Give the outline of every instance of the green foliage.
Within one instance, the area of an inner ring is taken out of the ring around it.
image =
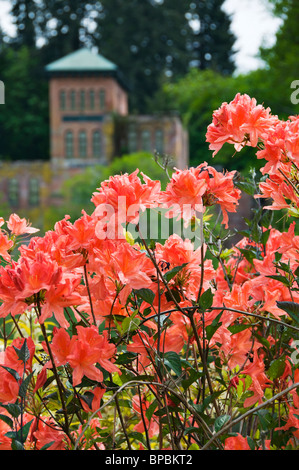
[[[6,105],[1,107],[0,120],[0,135],[5,137],[0,139],[0,158],[3,160],[7,159],[12,160],[24,160],[49,159],[48,100],[48,84],[43,74],[39,54],[25,46],[17,50],[6,46],[0,54],[1,66],[1,79],[6,84],[5,93]]]
[[[270,85],[267,93],[273,95],[274,100],[273,111],[283,117],[287,118],[288,116],[298,114],[299,112],[298,93],[296,102],[292,103],[291,96],[294,90],[291,88],[291,84],[298,79],[298,61],[299,39],[298,33],[299,7],[297,0],[269,0],[275,7],[274,12],[281,17],[282,22],[276,36],[276,42],[272,48],[261,48],[261,56],[266,63],[266,70],[264,75],[267,76],[266,85]]]
[[[201,71],[193,67],[185,77],[175,82],[169,82],[164,84],[163,91],[158,93],[153,105],[165,111],[178,110],[189,133],[190,145],[190,164],[195,166],[204,161],[215,166],[219,165],[229,170],[236,170],[248,173],[251,166],[259,167],[259,163],[256,159],[254,152],[248,147],[243,150],[241,157],[237,154],[233,155],[233,150],[230,145],[225,144],[220,153],[213,157],[205,138],[208,126],[211,122],[211,118],[212,112],[220,107],[223,102],[228,102],[232,100],[238,92],[247,94],[254,96],[255,87],[258,87],[258,83],[251,75],[245,76],[225,76],[217,72],[210,70]]]
[[[153,95],[160,87],[160,83],[166,77],[172,76],[177,78],[186,75],[191,63],[201,69],[213,69],[230,74],[234,69],[232,58],[232,51],[235,40],[234,36],[230,31],[230,19],[222,9],[223,0],[195,1],[183,0],[166,0],[159,2],[148,0],[141,2],[137,0],[102,0],[102,9],[95,34],[95,41],[104,55],[119,65],[131,88],[132,92],[131,101],[132,109],[141,112],[147,111]],[[200,20],[200,28],[194,30],[191,26],[190,20]]]

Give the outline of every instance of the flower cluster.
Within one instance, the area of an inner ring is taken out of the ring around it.
[[[213,121],[208,127],[206,138],[215,156],[225,143],[233,144],[236,151],[240,152],[244,146],[251,146],[258,149],[256,155],[258,159],[266,160],[266,164],[261,170],[266,180],[260,183],[261,194],[255,196],[272,200],[271,206],[265,206],[273,210],[288,209],[291,215],[298,216],[299,188],[298,190],[299,142],[298,134],[299,128],[299,116],[290,116],[288,120],[284,121],[272,114],[270,108],[265,108],[247,95],[241,95],[239,92],[231,103],[223,103],[221,107],[213,113]]]
[[[226,449],[298,449],[299,423],[298,311],[299,299],[299,240],[294,221],[284,230],[266,223],[258,210],[248,231],[242,231],[237,243],[229,245],[221,233],[230,227],[229,214],[237,211],[242,189],[235,186],[235,172],[219,172],[205,162],[188,169],[174,169],[166,188],[137,170],[133,173],[112,176],[93,193],[94,212],[87,214],[84,210],[75,222],[67,215],[43,236],[37,236],[35,229],[14,213],[7,221],[0,219],[0,323],[0,449],[60,450],[77,449]],[[260,183],[261,197],[273,198],[272,209],[288,208],[291,216],[297,207],[298,117],[284,123],[249,96],[238,94],[230,104],[225,103],[215,113],[206,135],[215,155],[225,142],[233,145],[238,152],[245,146],[258,147],[257,158],[267,160],[262,172],[269,177]],[[165,210],[165,220],[179,221],[192,230],[199,223],[202,237],[200,247],[193,240],[174,231],[163,240],[152,236],[156,229],[143,232],[142,215]],[[31,238],[25,243],[19,243],[23,236]],[[135,226],[135,236],[128,230]]]

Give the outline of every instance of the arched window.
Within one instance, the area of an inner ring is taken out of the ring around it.
[[[146,151],[147,152],[151,152],[152,148],[151,147],[151,134],[149,130],[145,129],[142,132],[141,139],[142,137],[142,150]]]
[[[106,93],[104,89],[101,89],[99,92],[99,104],[100,110],[104,110],[106,106]]]
[[[132,153],[137,152],[138,148],[137,133],[135,126],[136,125],[131,125],[129,126],[128,135],[128,147],[129,153]]]
[[[17,179],[13,178],[8,181],[8,201],[11,206],[16,207],[19,205],[19,183]]]
[[[85,99],[85,92],[86,91],[82,90],[80,92],[80,108],[81,110],[85,110],[85,104],[86,106]]]
[[[162,129],[157,129],[155,132],[155,150],[160,154],[162,154],[164,151],[164,134]]]
[[[90,109],[93,110],[95,109],[95,94],[94,90],[90,90],[89,95],[89,99]]]
[[[36,178],[31,178],[29,181],[29,203],[31,207],[36,207],[39,205],[40,197],[40,184],[38,179]]]
[[[81,158],[85,158],[87,155],[87,139],[86,132],[84,131],[80,131],[79,136],[79,157]]]
[[[65,154],[67,158],[72,158],[74,155],[73,135],[73,132],[71,131],[67,131],[65,135]]]
[[[73,90],[71,90],[70,95],[70,102],[71,110],[76,110],[76,92]]]
[[[100,158],[102,155],[102,137],[101,132],[97,130],[93,132],[92,142],[93,156],[95,158]]]
[[[66,93],[63,89],[61,92],[60,90],[60,108],[61,110],[65,110],[66,108]]]

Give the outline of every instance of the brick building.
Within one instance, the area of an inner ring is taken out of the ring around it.
[[[115,157],[140,151],[156,152],[169,155],[174,159],[175,167],[182,168],[188,166],[188,136],[177,115],[166,116],[130,115],[128,107],[129,87],[117,66],[99,54],[94,53],[88,49],[82,48],[48,65],[45,69],[49,79],[50,162],[35,161],[0,163],[1,178],[0,183],[1,205],[13,211],[28,215],[33,223],[41,225],[43,210],[48,207],[64,204],[59,195],[64,182],[85,168],[99,164],[109,164]]]
[[[175,159],[177,166],[186,166],[188,162],[188,138],[179,118],[175,116],[160,117],[150,116],[135,116],[129,114],[128,103],[128,87],[117,66],[100,55],[94,53],[87,49],[81,49],[45,67],[49,76],[50,94],[51,160],[53,164],[68,168],[97,163],[109,163],[113,157],[142,150],[152,152],[157,151],[171,155]]]

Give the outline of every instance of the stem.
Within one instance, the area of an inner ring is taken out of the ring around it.
[[[96,320],[94,312],[93,307],[91,296],[88,279],[88,275],[86,263],[84,265],[84,274],[85,282],[88,294],[91,310],[94,325],[96,325]]]
[[[142,398],[140,390],[140,386],[138,386],[138,391],[140,406],[140,412],[142,420],[145,433],[146,437],[146,439],[148,450],[151,450],[151,446],[149,437],[148,430],[146,424],[145,418],[144,418]]]
[[[204,356],[197,330],[193,315],[192,313],[189,317],[191,324],[195,337],[198,348],[201,358],[205,375],[207,379],[208,384],[211,395],[214,393],[212,384],[209,372],[207,366],[206,362],[206,358]],[[213,402],[217,416],[220,416],[220,411],[219,409],[218,404],[215,399],[216,398],[213,398]],[[204,384],[203,387],[204,389]]]
[[[299,191],[293,183],[283,171],[279,168],[278,167],[278,171],[283,175],[287,182],[291,185],[295,192],[299,195]]]
[[[188,402],[183,396],[165,385],[158,382],[151,382],[150,385],[160,387],[171,392],[175,396],[179,399],[195,418],[196,422],[202,427],[203,431],[207,436],[211,436],[212,432],[208,426],[205,422],[192,406]],[[109,400],[98,409],[93,412],[85,426],[82,430],[75,443],[74,450],[76,450],[81,438],[86,431],[92,419],[101,411],[115,400],[115,398],[123,389],[137,385],[144,385],[149,386],[149,382],[140,381],[136,379],[128,382],[122,385]],[[220,442],[219,445],[222,449],[222,445]]]
[[[46,343],[50,358],[53,368],[53,372],[55,377],[62,406],[63,413],[65,422],[64,431],[70,439],[73,443],[73,439],[69,431],[69,427],[67,411],[64,399],[63,393],[63,389],[62,384],[60,380],[51,349],[44,324],[40,323],[40,326]],[[36,294],[36,307],[37,316],[39,317],[41,313],[41,309],[40,305],[39,294]]]
[[[115,401],[117,410],[121,423],[122,428],[126,439],[129,450],[132,450],[131,444],[129,439],[125,424],[123,418],[119,404],[118,399],[118,397],[115,397]]]
[[[297,382],[286,389],[280,392],[263,403],[261,404],[249,411],[230,422],[221,428],[222,429],[213,435],[213,436],[207,444],[205,444],[201,450],[206,450],[220,435],[224,433],[233,426],[254,413],[265,407],[286,394],[295,388],[299,387],[299,382]]]
[[[249,312],[244,311],[237,309],[232,308],[223,306],[224,307],[211,307],[206,310],[210,310],[208,311],[217,310],[230,311],[242,314],[247,316],[251,316],[260,319],[260,320],[272,322],[281,325],[285,327],[296,331],[299,332],[299,328],[276,319],[265,317],[261,315],[256,314]],[[185,315],[188,311],[197,310],[199,306],[191,306],[189,307],[181,307],[180,310],[181,312],[182,310]],[[169,314],[177,311],[177,309],[170,309],[160,313],[162,314],[160,315]],[[155,316],[154,314],[152,317],[148,317],[148,320],[149,319]],[[145,319],[144,323],[147,319]]]

